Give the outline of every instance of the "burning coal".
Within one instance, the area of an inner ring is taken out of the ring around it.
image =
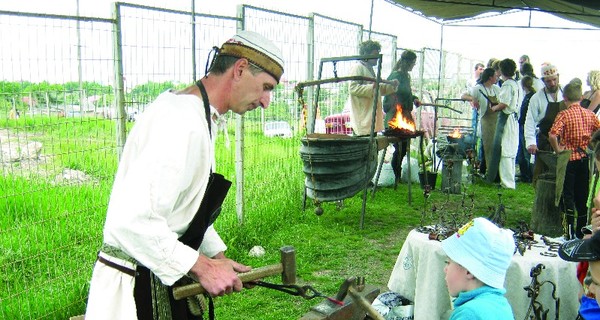
[[[392,119],[388,122],[389,128],[400,130],[404,130],[409,131],[414,133],[416,131],[416,127],[413,119],[411,118],[404,117],[403,112],[402,105],[397,103],[396,108],[396,113]]]
[[[396,104],[396,112],[394,116],[388,123],[388,128],[385,130],[384,135],[389,136],[393,136],[403,138],[409,138],[421,136],[425,133],[422,131],[417,131],[414,120],[410,116],[406,117],[403,114],[402,104]]]
[[[459,128],[455,128],[451,134],[449,134],[449,137],[454,138],[456,138],[457,139],[462,137],[462,133],[461,133]]]

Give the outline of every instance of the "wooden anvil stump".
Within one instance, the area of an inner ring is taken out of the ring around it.
[[[531,219],[530,227],[536,233],[552,237],[557,237],[565,234],[565,230],[563,223],[564,214],[559,206],[559,201],[562,195],[566,167],[571,153],[570,149],[557,154],[540,151],[536,154],[536,163],[534,171],[535,191],[535,197]]]
[[[555,195],[556,181],[553,179],[538,179],[535,188],[535,197],[531,219],[530,228],[536,233],[552,237],[558,237],[563,235],[564,230],[562,225],[563,217],[559,207],[555,205]]]

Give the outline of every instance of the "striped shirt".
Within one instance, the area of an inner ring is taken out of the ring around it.
[[[592,135],[596,130],[600,129],[600,121],[593,112],[580,106],[579,103],[574,103],[565,110],[559,112],[555,119],[552,127],[549,133],[560,137],[560,144],[565,146],[565,150],[573,150],[569,161],[579,160],[585,157],[585,153]]]

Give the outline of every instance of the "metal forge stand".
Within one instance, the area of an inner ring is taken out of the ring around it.
[[[305,164],[305,173],[306,175],[303,207],[306,208],[306,201],[307,197],[312,197],[316,206],[315,213],[322,215],[323,211],[319,204],[323,201],[334,201],[341,200],[355,195],[358,190],[363,189],[363,199],[360,223],[360,228],[363,229],[368,187],[370,180],[375,168],[370,166],[372,157],[377,155],[377,151],[376,144],[379,137],[376,137],[375,128],[376,116],[379,97],[379,83],[392,83],[381,79],[381,68],[382,54],[374,55],[353,56],[326,58],[321,59],[319,69],[318,80],[297,83],[296,88],[299,98],[300,105],[304,106],[303,91],[305,87],[312,86],[317,86],[313,101],[315,102],[309,112],[307,122],[307,135],[303,140],[304,146],[307,150],[321,139],[330,139],[335,138],[335,135],[324,135],[314,134],[315,123],[318,105],[320,89],[321,84],[342,82],[347,81],[358,81],[373,82],[375,87],[375,92],[373,100],[371,129],[366,150],[366,164],[358,170],[363,170],[364,174],[355,185],[345,186],[345,188],[333,196],[325,194],[326,190],[319,190],[318,187],[321,183],[317,181],[319,168],[314,167],[319,163],[315,159],[315,155],[301,153]],[[338,77],[336,66],[339,61],[347,61],[370,60],[377,59],[377,70],[375,78],[360,76]],[[333,68],[334,78],[326,79],[321,79],[323,67],[323,63],[333,63]],[[345,136],[340,141],[348,142],[348,139],[364,140],[367,137],[351,137]],[[340,158],[339,154],[332,153],[332,157]],[[333,172],[328,172],[330,177]],[[330,165],[331,169],[336,165]]]
[[[409,182],[408,183],[408,204],[411,205],[412,203],[412,184],[411,161],[411,139],[413,138],[420,137],[420,146],[419,151],[422,161],[424,161],[424,154],[423,139],[424,131],[416,131],[414,136],[398,137],[391,136],[387,136],[387,142],[382,144],[386,147],[384,147],[382,156],[377,169],[375,177],[374,184],[372,188],[372,198],[374,198],[376,192],[379,179],[384,162],[387,149],[387,145],[395,143],[402,143],[403,141],[407,141],[407,149],[406,153],[407,161],[407,173]],[[396,190],[399,181],[396,177],[394,180],[394,190]],[[399,163],[400,167],[403,164]]]

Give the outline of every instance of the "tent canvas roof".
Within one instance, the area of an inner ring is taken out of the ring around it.
[[[483,14],[488,13],[504,13],[509,11],[518,10],[546,12],[571,21],[587,24],[596,28],[600,28],[600,1],[590,0],[385,0],[412,11],[419,12],[426,17],[437,19],[440,24],[451,24]]]

